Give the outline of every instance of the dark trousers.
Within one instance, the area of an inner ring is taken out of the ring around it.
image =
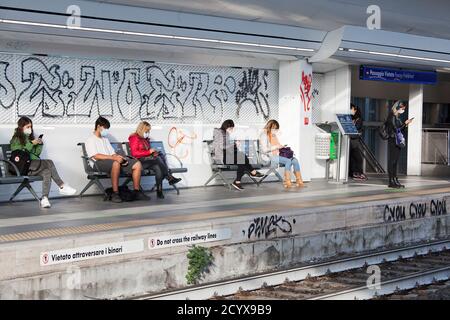
[[[363,159],[361,149],[361,145],[359,139],[351,139],[350,142],[350,170],[349,175],[351,176],[355,173],[363,173]]]
[[[223,163],[229,165],[237,165],[238,169],[237,170],[236,181],[241,181],[242,178],[246,171],[250,172],[254,170],[252,166],[249,164],[249,160],[246,155],[241,152],[236,148],[235,147],[234,152],[228,152],[228,154],[226,150],[223,151]]]
[[[165,162],[160,156],[154,158],[148,157],[143,158],[139,159],[141,161],[143,169],[147,170],[150,169],[154,171],[155,173],[155,177],[156,183],[157,185],[161,185],[164,178],[168,177],[169,173],[168,167],[167,166]]]
[[[396,141],[395,138],[389,138],[388,141],[388,171],[389,177],[390,179],[398,177],[397,176],[397,168],[400,155],[401,148],[400,148],[396,145]]]

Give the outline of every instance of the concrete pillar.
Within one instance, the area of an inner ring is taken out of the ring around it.
[[[350,114],[351,92],[351,68],[347,66],[336,70],[336,75],[335,110],[335,114],[339,113],[346,114]],[[345,166],[348,162],[349,152],[349,139],[344,139],[345,142],[342,143],[341,160],[340,173],[340,177],[341,181],[345,179],[349,169]]]
[[[408,111],[409,118],[414,118],[413,122],[409,125],[408,130],[407,160],[407,175],[421,175],[422,149],[422,135],[423,93],[423,85],[410,85]]]
[[[308,88],[308,82],[312,80],[312,66],[305,61],[295,61],[281,62],[279,69],[279,104],[280,142],[289,146],[293,149],[300,163],[303,180],[307,181],[311,181],[312,168],[314,156],[314,129],[311,122],[312,89]]]

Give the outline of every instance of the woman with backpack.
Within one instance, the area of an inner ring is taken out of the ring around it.
[[[42,135],[35,139],[32,120],[27,117],[21,117],[18,121],[14,134],[10,142],[11,150],[12,152],[20,150],[28,153],[31,160],[28,173],[29,176],[40,176],[43,178],[42,197],[40,203],[42,208],[50,208],[51,205],[48,199],[52,180],[59,186],[59,193],[68,196],[76,194],[76,190],[64,183],[60,177],[52,160],[44,159],[40,159],[39,157],[43,149],[43,144]]]
[[[404,113],[406,109],[406,104],[401,101],[397,101],[393,106],[390,111],[385,124],[388,141],[388,167],[389,181],[388,188],[405,188],[399,181],[397,175],[397,168],[401,150],[406,147],[405,139],[403,134],[403,130],[411,123],[413,119],[408,119],[403,123],[400,118],[400,115]]]
[[[280,126],[277,120],[269,120],[265,126],[259,138],[261,151],[261,156],[264,161],[270,161],[272,165],[284,164],[285,168],[283,185],[286,189],[292,187],[290,174],[292,169],[296,178],[296,187],[303,187],[304,183],[301,175],[299,161],[294,157],[292,152],[286,145],[282,145],[277,136]]]

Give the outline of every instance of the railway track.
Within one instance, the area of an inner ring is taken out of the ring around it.
[[[289,299],[329,300],[336,299],[369,299],[437,282],[450,279],[450,240],[448,240],[389,250],[319,263],[297,268],[233,280],[188,288],[181,290],[139,296],[133,298],[142,300],[165,299],[183,300],[188,299],[234,299],[238,300]]]

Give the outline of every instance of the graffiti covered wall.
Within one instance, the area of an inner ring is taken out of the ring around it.
[[[149,120],[153,123],[166,124],[179,123],[186,124],[203,122],[218,123],[225,119],[230,118],[242,123],[262,123],[271,118],[278,119],[278,72],[271,70],[150,63],[146,62],[115,60],[95,60],[74,58],[11,54],[0,54],[0,123],[4,124],[15,123],[20,116],[28,116],[33,118],[35,123],[62,124],[92,123],[98,115],[106,116],[114,123],[134,123],[141,119]]]

